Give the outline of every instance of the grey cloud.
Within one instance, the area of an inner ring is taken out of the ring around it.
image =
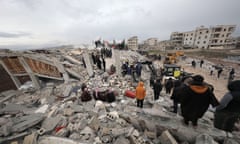
[[[0,38],[17,38],[26,36],[30,36],[31,34],[23,32],[10,33],[6,32],[0,32]]]

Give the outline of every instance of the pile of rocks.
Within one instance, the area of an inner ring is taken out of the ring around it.
[[[181,123],[182,118],[180,114],[171,113],[172,102],[167,94],[163,91],[159,100],[153,102],[153,93],[149,83],[150,72],[146,64],[144,66],[141,78],[145,83],[147,90],[147,95],[142,109],[136,107],[136,100],[123,95],[126,90],[134,90],[137,84],[129,76],[123,77],[116,74],[109,74],[100,70],[95,67],[93,68],[95,75],[94,77],[82,77],[82,80],[73,80],[63,83],[48,82],[42,89],[29,92],[16,91],[12,90],[7,92],[1,93],[0,128],[0,143],[8,143],[15,144],[19,143],[28,144],[36,144],[34,143],[44,144],[48,143],[55,144],[100,144],[104,143],[119,144],[167,144],[190,143],[203,144],[201,143],[215,144],[219,143],[230,144],[239,143],[240,139],[239,135],[232,133],[227,133],[213,127],[213,113],[209,110],[202,119],[200,119],[198,128],[196,129],[190,126],[186,126]],[[82,83],[87,84],[88,88],[92,91],[96,89],[111,89],[117,92],[115,102],[110,103],[92,99],[90,102],[81,102],[79,98],[81,94],[81,88]],[[125,56],[121,55],[126,59],[134,61],[138,60],[138,54],[132,52]]]

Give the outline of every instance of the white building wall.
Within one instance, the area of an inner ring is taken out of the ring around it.
[[[136,36],[134,36],[128,39],[128,43],[127,44],[129,49],[134,50],[138,50],[138,37]]]
[[[209,42],[211,34],[209,29],[208,28],[200,27],[201,28],[197,28],[195,32],[196,37],[195,38],[194,47],[203,49],[207,49],[208,47]]]
[[[184,32],[183,35],[183,45],[185,45],[193,47],[194,46],[195,38],[195,31],[190,31],[188,32]]]
[[[236,25],[218,25],[210,28],[211,30],[211,34],[210,38],[209,47],[216,47],[220,46],[227,45],[228,41],[227,40],[231,35],[234,31],[236,27]]]

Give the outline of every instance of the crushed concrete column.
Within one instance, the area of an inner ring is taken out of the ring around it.
[[[120,51],[116,49],[113,50],[114,53],[115,63],[117,75],[119,75],[120,77],[121,73],[121,68],[120,55]]]
[[[93,69],[92,65],[90,61],[89,54],[86,52],[84,52],[83,55],[84,60],[86,64],[87,70],[88,73],[90,77],[93,76],[94,72],[93,74]]]
[[[13,81],[16,87],[19,88],[20,88],[21,84],[21,83],[18,78],[11,73],[5,64],[1,59],[0,62],[0,63],[9,75]]]
[[[53,61],[56,67],[58,68],[59,72],[61,72],[63,75],[64,82],[67,83],[69,82],[69,78],[70,79],[68,74],[64,68],[64,66],[55,58],[53,58]]]
[[[23,66],[25,70],[26,70],[32,81],[36,89],[40,89],[41,88],[39,80],[37,76],[36,77],[27,63],[24,59],[23,57],[18,57],[18,58],[20,62]]]

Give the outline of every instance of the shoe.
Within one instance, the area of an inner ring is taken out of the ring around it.
[[[189,122],[183,119],[182,122],[184,126],[188,126],[189,124]]]

